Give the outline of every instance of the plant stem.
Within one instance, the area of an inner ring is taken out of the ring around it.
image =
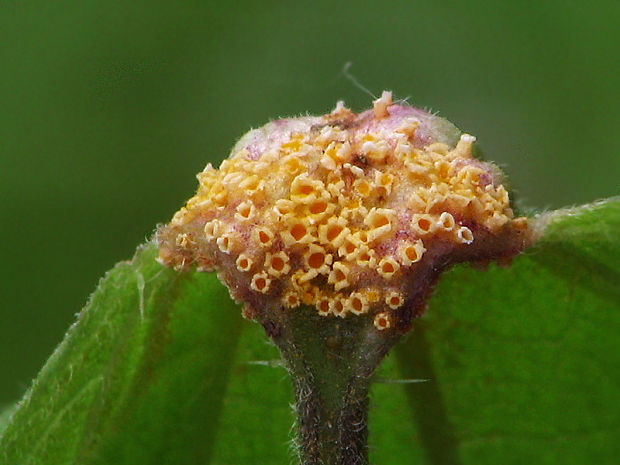
[[[269,313],[261,322],[280,350],[291,375],[295,391],[298,435],[297,443],[302,465],[368,465],[368,450],[367,445],[368,393],[374,370],[398,338],[396,334],[386,335],[374,328],[371,317],[345,318],[319,316],[314,308],[294,311],[278,310]]]
[[[322,390],[323,386],[314,379],[310,373],[300,376],[296,372],[293,376],[295,384],[298,431],[298,443],[300,456],[304,465],[325,464],[333,465],[338,464],[368,464],[367,442],[368,430],[367,426],[368,408],[368,381],[353,378],[347,383],[341,384],[338,389]],[[326,395],[326,391],[331,391],[332,396]]]

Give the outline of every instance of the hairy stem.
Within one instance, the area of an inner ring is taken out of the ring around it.
[[[297,400],[296,405],[298,428],[298,445],[303,465],[316,464],[368,464],[367,444],[368,430],[367,426],[368,408],[368,382],[353,378],[349,383],[342,384],[332,399],[321,390],[314,378],[310,375],[305,377],[294,376],[296,396]]]
[[[269,317],[263,320],[264,327],[279,348],[292,377],[296,396],[297,427],[298,431],[297,443],[302,465],[361,465],[368,464],[367,438],[368,394],[373,372],[398,338],[396,334],[388,335],[376,330],[370,317],[350,318],[324,317],[317,315],[315,309],[305,309],[301,311],[290,312],[283,310],[269,312]]]

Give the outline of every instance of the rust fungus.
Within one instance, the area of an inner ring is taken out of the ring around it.
[[[431,114],[403,104],[393,104],[390,92],[384,92],[371,109],[356,115],[340,103],[331,114],[277,120],[244,135],[218,170],[209,165],[199,175],[198,192],[157,235],[161,263],[182,270],[198,264],[201,270],[216,270],[235,298],[246,305],[245,314],[259,319],[268,309],[281,308],[294,312],[299,305],[312,306],[321,317],[353,317],[370,314],[377,330],[409,330],[411,318],[421,313],[424,302],[441,271],[453,263],[465,261],[478,262],[512,257],[531,243],[532,235],[526,218],[514,218],[507,192],[495,166],[472,157],[473,136],[459,133],[450,123]]]

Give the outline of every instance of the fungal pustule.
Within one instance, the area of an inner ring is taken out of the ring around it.
[[[302,173],[296,177],[291,184],[290,191],[290,199],[295,202],[304,203],[309,203],[318,199],[325,199],[329,196],[322,181],[311,177],[306,173]]]
[[[385,235],[391,231],[393,222],[396,216],[393,209],[381,208],[373,207],[370,211],[364,222],[368,227],[368,235],[372,241],[373,240]]]
[[[241,203],[237,206],[235,215],[235,219],[239,221],[247,221],[252,219],[254,215],[255,211],[254,204],[249,200]]]
[[[349,233],[349,236],[345,238],[342,244],[338,249],[338,255],[345,258],[350,260],[355,258],[358,252],[358,246],[354,238],[353,239]]]
[[[222,222],[218,219],[214,219],[204,224],[203,230],[206,240],[210,241],[215,240],[219,237],[221,229]],[[187,233],[182,233],[185,234]]]
[[[252,266],[253,262],[253,260],[247,255],[243,253],[237,257],[235,264],[236,263],[237,268],[239,271],[246,272],[250,270]]]
[[[350,285],[349,276],[351,272],[350,266],[344,262],[337,262],[333,264],[333,267],[328,277],[328,283],[333,285],[336,291],[340,290]]]
[[[439,217],[436,224],[437,228],[444,231],[452,231],[455,226],[455,221],[453,216],[448,212],[442,212]]]
[[[394,310],[402,306],[404,302],[404,299],[402,293],[398,291],[391,291],[386,295],[385,302],[388,307]]]
[[[474,238],[472,231],[468,228],[464,226],[461,226],[456,232],[456,238],[458,242],[465,244],[470,244],[473,242]]]
[[[375,326],[377,330],[382,331],[389,329],[391,326],[391,318],[390,314],[385,312],[381,312],[381,313],[376,314],[374,320],[374,326]]]
[[[298,244],[311,244],[315,242],[315,233],[316,227],[310,224],[307,218],[303,218],[291,217],[286,223],[285,227],[281,230],[280,235],[283,242],[288,247]]]
[[[260,247],[265,248],[270,248],[274,239],[274,235],[271,229],[267,227],[258,227],[252,230],[252,234],[255,241]]]
[[[244,135],[218,170],[208,165],[200,175],[198,193],[156,234],[160,263],[179,269],[215,270],[237,300],[243,301],[246,307],[244,314],[263,323],[281,318],[277,312],[284,307],[294,313],[304,305],[324,318],[366,318],[380,334],[409,331],[412,317],[421,315],[430,288],[446,267],[458,262],[503,259],[513,256],[532,243],[534,237],[526,218],[514,218],[508,195],[495,166],[476,159],[472,153],[475,137],[460,134],[454,126],[437,116],[403,104],[394,104],[388,91],[368,110],[357,115],[340,104],[331,114],[277,120]]]
[[[294,308],[300,305],[300,301],[299,297],[296,292],[292,291],[287,291],[284,295],[282,299],[282,302],[285,307],[290,308]]]
[[[341,296],[337,295],[332,299],[330,301],[330,310],[333,315],[340,317],[345,317],[347,313],[345,305],[346,301]]]
[[[220,251],[229,254],[231,253],[233,247],[234,239],[232,235],[228,233],[224,233],[219,237],[217,238],[216,242]]]
[[[411,222],[411,227],[416,233],[420,235],[425,236],[429,234],[433,234],[437,228],[437,220],[432,215],[424,213],[419,213],[413,215]]]
[[[409,266],[420,261],[426,249],[425,248],[422,240],[418,239],[413,243],[407,241],[403,241],[400,245],[398,256],[401,264],[405,266]]]
[[[385,279],[391,280],[393,276],[397,273],[400,268],[398,262],[391,257],[385,257],[378,263],[378,273]]]
[[[358,252],[355,258],[358,266],[366,268],[372,268],[376,265],[377,261],[375,250],[368,247],[369,246],[361,245],[358,250]]]
[[[361,292],[353,292],[346,301],[346,307],[348,311],[356,315],[360,315],[368,312],[369,307],[369,303],[367,297]]]
[[[273,207],[273,211],[277,214],[279,218],[289,217],[294,210],[296,206],[294,202],[288,199],[280,199],[275,202],[275,206]]]
[[[392,174],[379,171],[376,171],[375,174],[374,185],[379,191],[380,195],[388,195],[391,193],[393,180],[394,180],[394,176]]]
[[[330,217],[333,213],[335,206],[333,203],[331,203],[324,199],[317,199],[306,205],[306,214],[308,219],[311,224],[317,223],[325,217]]]
[[[269,252],[266,255],[265,259],[264,268],[270,276],[279,277],[285,275],[289,272],[291,268],[289,264],[289,256],[283,251],[281,251],[273,254]]]
[[[266,272],[256,273],[252,278],[251,287],[253,290],[261,293],[265,293],[269,292],[272,280]]]
[[[323,247],[315,244],[310,244],[304,255],[304,261],[308,270],[315,270],[319,274],[327,274],[331,269],[330,265],[332,264],[332,255],[327,253]]]
[[[319,226],[318,233],[321,243],[337,249],[343,244],[350,232],[349,228],[347,226],[347,221],[343,218],[337,217],[333,217],[328,220],[326,224]]]
[[[367,179],[356,179],[353,184],[356,193],[358,193],[363,199],[371,195],[373,186],[371,184]]]
[[[325,297],[324,297],[320,299],[319,299],[317,303],[315,304],[319,314],[324,316],[329,314],[331,312],[330,305],[330,299]]]

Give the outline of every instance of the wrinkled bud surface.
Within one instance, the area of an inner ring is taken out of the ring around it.
[[[422,311],[424,303],[441,271],[455,262],[510,258],[532,241],[527,219],[514,217],[498,168],[472,157],[473,136],[459,133],[449,122],[411,106],[392,103],[391,94],[385,91],[372,109],[357,115],[339,103],[332,114],[277,120],[244,135],[218,170],[209,165],[198,176],[199,190],[157,235],[162,263],[180,269],[217,270],[235,299],[245,304],[245,316],[260,319],[264,311],[282,308],[292,312],[300,305],[314,306],[318,315],[344,317],[368,314],[378,331],[408,330],[412,318]]]

